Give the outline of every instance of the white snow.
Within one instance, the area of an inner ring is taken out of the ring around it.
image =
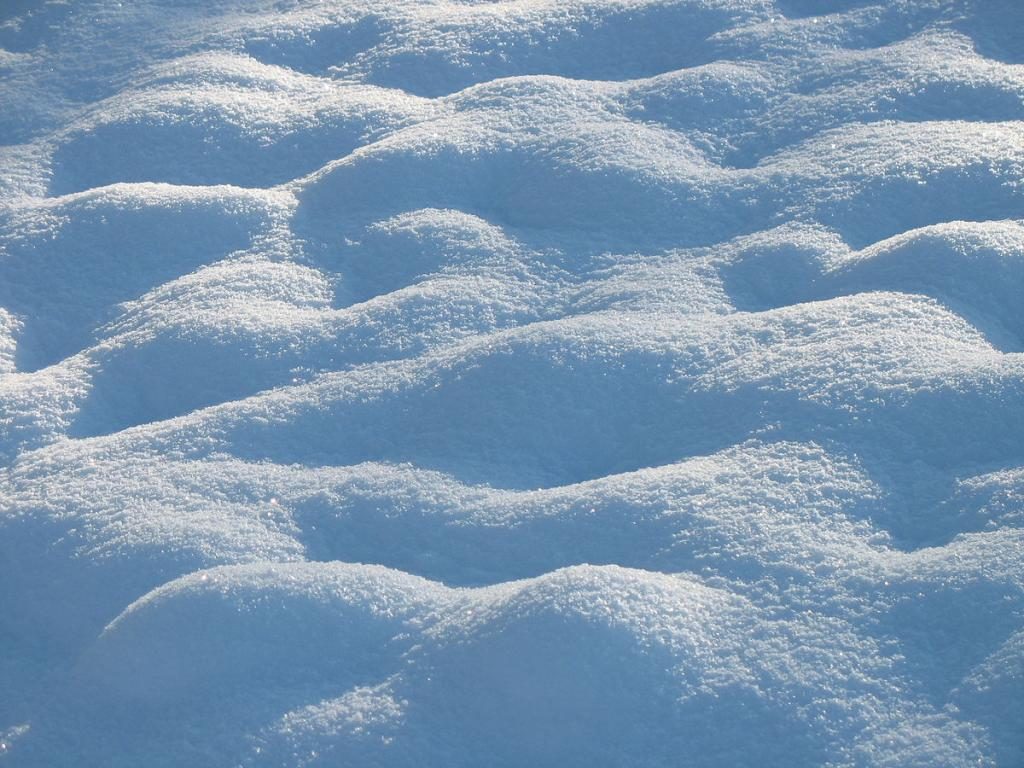
[[[1024,5],[1016,0],[327,0],[10,0],[0,8],[0,716],[0,764],[16,766],[901,766],[1017,766],[1024,761]]]

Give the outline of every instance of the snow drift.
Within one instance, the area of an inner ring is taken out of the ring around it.
[[[842,0],[510,0],[489,2],[52,1],[8,3],[0,14],[0,342],[0,761],[19,766],[243,765],[1014,766],[1024,761],[1024,47],[1024,6],[1012,0]]]

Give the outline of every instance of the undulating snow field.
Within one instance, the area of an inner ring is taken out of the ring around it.
[[[627,766],[631,767],[1024,766],[1024,1],[1004,0],[3,0],[0,4],[0,765],[37,768]]]

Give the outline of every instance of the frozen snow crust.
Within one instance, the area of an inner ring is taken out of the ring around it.
[[[476,1],[8,0],[0,9],[0,766],[719,766],[1024,766],[1024,5],[1016,0],[545,0]]]

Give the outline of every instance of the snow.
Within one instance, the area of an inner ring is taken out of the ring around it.
[[[27,766],[633,765],[638,766],[1014,766],[1024,761],[1024,48],[1024,6],[1014,0],[667,0],[335,1],[17,0],[0,9],[0,258],[0,764]]]

